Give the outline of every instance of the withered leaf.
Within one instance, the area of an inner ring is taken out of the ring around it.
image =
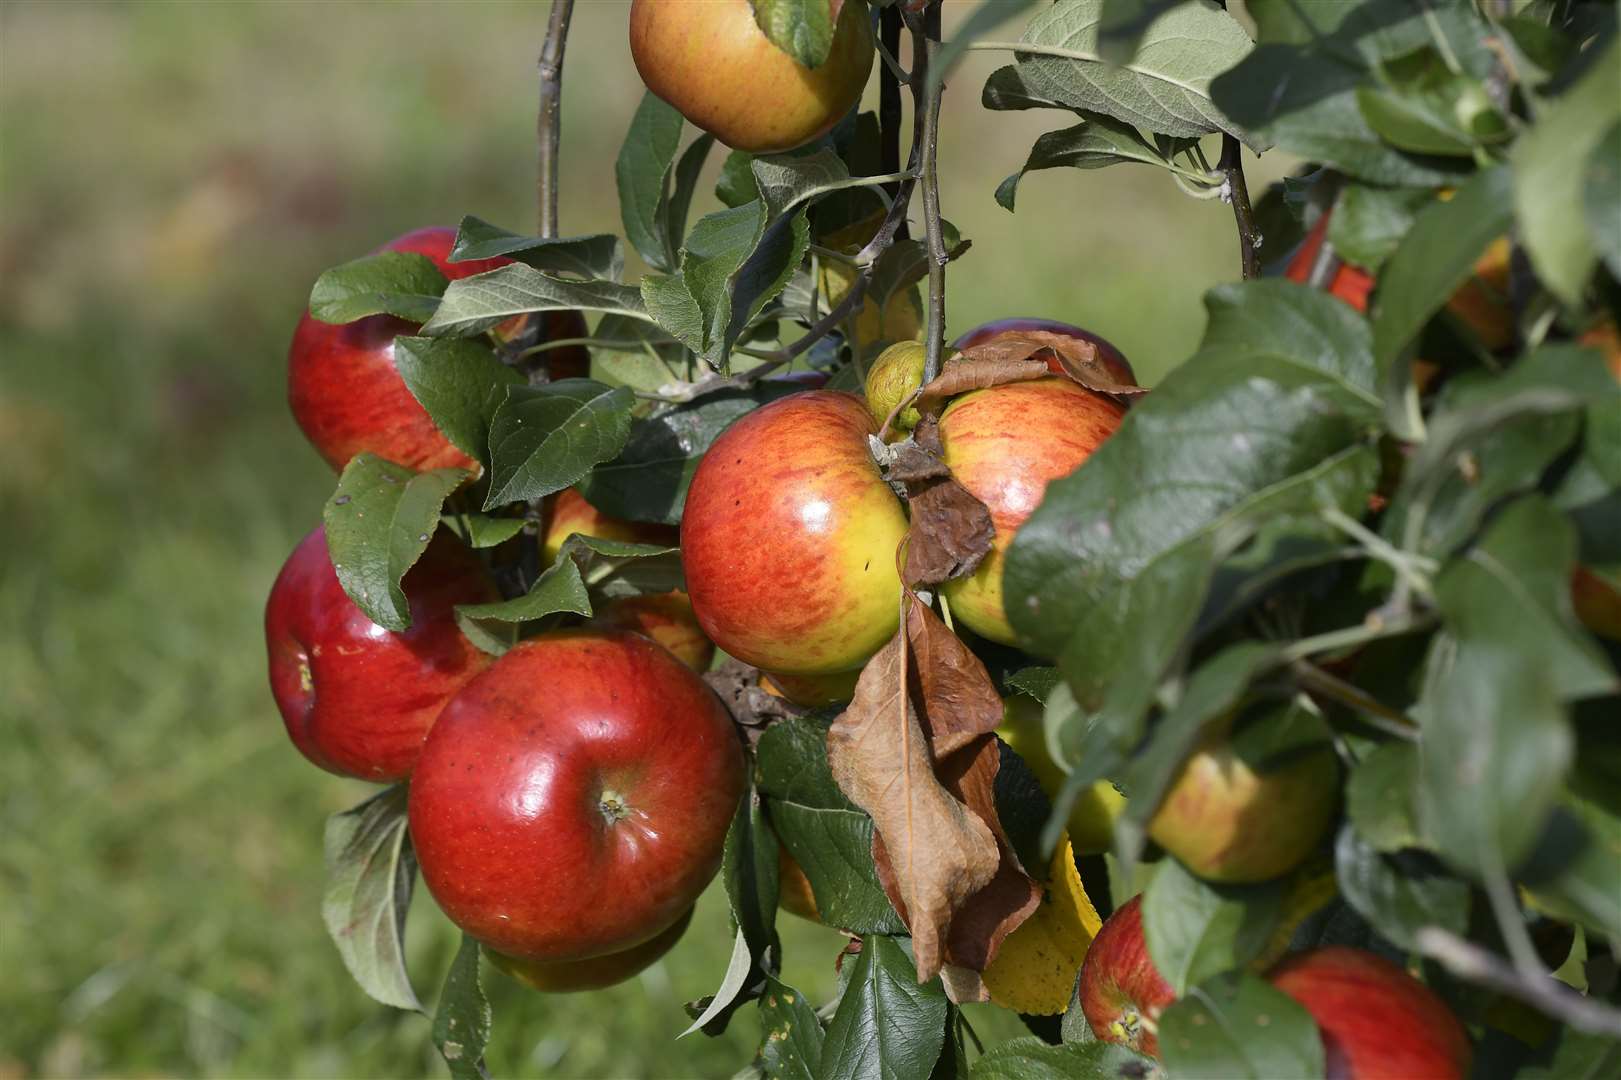
[[[947,932],[955,912],[995,877],[1001,855],[992,829],[952,796],[935,776],[933,760],[908,691],[908,646],[903,629],[866,664],[850,705],[831,726],[828,735],[829,766],[841,790],[875,820],[875,850],[881,837],[894,885],[891,892],[912,934],[919,982],[933,978],[943,963]]]
[[[1110,367],[1100,356],[1096,345],[1087,340],[1049,331],[1029,330],[1005,333],[992,340],[963,351],[962,356],[977,362],[992,361],[1000,363],[1031,363],[1038,360],[1044,365],[1043,373],[1064,374],[1084,387],[1098,392],[1131,398],[1146,393],[1146,389],[1133,382],[1121,380],[1119,371]]]
[[[981,351],[993,348],[1003,339],[975,347],[944,363],[940,375],[917,391],[915,403],[920,413],[926,414],[936,412],[940,403],[960,394],[1013,382],[1033,380],[1051,374],[1045,360],[1027,359],[1032,349],[1017,357],[1001,358],[983,356]]]
[[[1004,708],[995,685],[983,663],[930,608],[913,597],[908,597],[906,629],[923,701],[922,720],[937,762],[979,738],[995,731],[1003,720]]]
[[[704,674],[703,679],[717,695],[737,726],[740,734],[752,748],[766,727],[775,720],[802,715],[809,711],[782,698],[769,693],[759,685],[760,670],[729,657],[725,662]]]
[[[990,551],[995,537],[995,525],[986,506],[952,476],[944,464],[936,416],[924,415],[911,439],[899,449],[889,477],[903,480],[908,494],[910,524],[903,578],[908,587],[937,584],[972,574]],[[906,474],[897,476],[897,468],[905,462]]]

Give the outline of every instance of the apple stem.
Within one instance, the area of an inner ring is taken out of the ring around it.
[[[539,110],[537,123],[539,235],[544,238],[555,238],[558,234],[558,166],[561,118],[561,84],[567,37],[575,0],[552,0],[546,36],[539,58]]]
[[[948,257],[944,245],[940,213],[937,159],[939,114],[944,82],[940,81],[929,91],[929,71],[934,62],[940,39],[940,4],[930,4],[919,16],[908,13],[904,16],[913,36],[913,64],[909,81],[913,93],[915,126],[914,155],[918,157],[928,251],[928,308],[924,383],[930,382],[939,374],[944,346],[945,312],[945,270]]]
[[[1222,149],[1217,168],[1224,176],[1223,196],[1232,206],[1239,237],[1242,276],[1245,281],[1260,277],[1259,249],[1263,240],[1257,231],[1241,160],[1241,144],[1235,136],[1224,132],[1221,138]]]

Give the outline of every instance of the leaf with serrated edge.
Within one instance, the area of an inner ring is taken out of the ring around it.
[[[1044,134],[1039,137],[1021,170],[1007,177],[996,189],[995,200],[1010,212],[1014,211],[1017,189],[1024,176],[1031,172],[1066,167],[1081,169],[1095,169],[1123,163],[1148,164],[1171,170],[1173,166],[1156,152],[1134,127],[1097,114],[1081,124]]]
[[[861,674],[851,704],[828,731],[828,763],[843,793],[870,815],[890,854],[913,938],[919,980],[933,978],[944,959],[945,933],[953,914],[994,876],[999,862],[997,840],[989,827],[950,795],[935,777],[929,751],[907,692],[907,648],[904,629],[873,657]]]
[[[937,981],[920,986],[914,975],[912,962],[896,939],[874,934],[864,939],[861,954],[844,962],[852,968],[849,983],[827,1031],[818,1076],[819,1080],[927,1080],[944,1046],[949,1003]]]
[[[309,303],[310,315],[324,322],[341,324],[378,314],[386,314],[420,323],[434,314],[447,285],[445,277],[428,257],[415,252],[381,252],[340,265],[322,273],[312,288]]]
[[[596,465],[613,459],[622,451],[629,436],[634,393],[625,387],[613,388],[585,379],[568,379],[538,387],[514,386],[490,423],[491,485],[484,505],[487,510],[509,502],[534,500],[575,484]]]
[[[1143,933],[1154,964],[1178,995],[1212,975],[1239,967],[1262,951],[1281,912],[1282,888],[1278,882],[1244,886],[1220,886],[1200,880],[1173,858],[1161,861],[1142,901]]]
[[[421,332],[429,336],[472,336],[483,332],[518,314],[563,310],[597,311],[615,313],[646,320],[648,316],[638,288],[604,280],[578,281],[551,276],[521,263],[516,263],[456,281],[449,284],[434,316],[423,325]]]
[[[824,1040],[824,1033],[815,1010],[802,993],[793,987],[774,978],[768,978],[759,1005],[762,1029],[761,1060],[769,1080],[815,1080],[819,1069]]]
[[[972,1080],[1046,1080],[1050,1078],[1087,1078],[1091,1080],[1160,1080],[1164,1075],[1156,1061],[1123,1046],[1101,1041],[1075,1042],[1054,1046],[1035,1036],[1028,1036],[992,1046],[974,1063]],[[1079,1006],[1072,1006],[1065,1018],[1081,1013]]]
[[[833,7],[828,0],[754,0],[754,17],[760,29],[771,43],[804,67],[813,69],[826,62],[834,37],[834,20]],[[864,9],[859,15],[866,18]]]
[[[361,988],[376,1001],[398,1008],[419,1011],[423,1009],[412,987],[405,966],[404,945],[405,923],[415,881],[415,863],[406,826],[405,786],[400,784],[389,788],[352,809],[331,816],[327,821],[324,843],[327,881],[322,903],[323,919],[344,963]]]
[[[491,1029],[491,1008],[480,983],[480,945],[471,936],[463,934],[462,941],[442,990],[432,1026],[432,1037],[454,1080],[489,1080],[482,1060]]]
[[[667,186],[669,174],[678,150],[684,122],[678,111],[647,90],[637,108],[616,160],[615,171],[621,217],[626,236],[651,267],[668,272],[675,267],[674,248],[669,243],[665,225],[668,214]]]
[[[459,449],[487,465],[488,459],[489,421],[506,396],[506,387],[524,382],[521,373],[501,362],[484,344],[471,340],[402,336],[395,339],[394,363],[408,389],[430,415],[436,427]]]
[[[592,606],[577,565],[566,553],[560,553],[555,563],[541,574],[525,595],[502,601],[475,605],[457,605],[456,612],[461,618],[514,623],[526,622],[561,612],[591,616]]]
[[[450,258],[451,263],[506,256],[542,271],[574,275],[587,279],[603,279],[618,282],[623,276],[624,257],[620,239],[612,234],[594,234],[576,237],[533,237],[509,232],[470,214],[462,220]]]

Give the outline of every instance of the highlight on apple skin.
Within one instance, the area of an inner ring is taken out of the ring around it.
[[[972,575],[949,582],[941,588],[954,619],[986,639],[1013,646],[1018,643],[1003,607],[1003,566],[1008,545],[1041,500],[1049,482],[1074,472],[1117,429],[1125,414],[1122,406],[1067,379],[1053,377],[977,390],[954,399],[941,415],[939,427],[945,462],[957,480],[989,509],[996,530],[992,549]]]
[[[393,781],[409,775],[429,730],[448,700],[492,661],[459,630],[452,611],[457,604],[489,602],[500,598],[477,557],[443,529],[403,579],[412,625],[401,634],[374,624],[345,593],[333,569],[322,526],[302,539],[282,568],[269,595],[265,617],[271,688],[291,740],[310,761],[331,772],[377,782]]]
[[[586,630],[550,631],[517,644],[451,700],[430,733],[412,780],[408,811],[411,834],[424,881],[448,918],[488,948],[524,965],[583,961],[633,950],[657,938],[685,917],[720,866],[724,838],[745,786],[744,756],[731,720],[707,684],[665,650],[639,634]]]
[[[717,438],[695,471],[687,496],[681,530],[683,561],[689,596],[702,629],[725,652],[756,667],[789,675],[825,675],[857,669],[893,635],[899,623],[900,584],[896,554],[909,526],[900,502],[879,474],[866,440],[877,431],[862,399],[845,392],[818,390],[790,395],[745,414]]]
[[[1141,912],[1142,897],[1138,894],[1119,907],[1102,926],[1087,951],[1077,984],[1079,1002],[1090,1028],[1099,1040],[1125,1045],[1149,1056],[1158,1056],[1157,1023],[1162,1011],[1177,999],[1172,988],[1155,967],[1144,936]]]
[[[876,57],[865,0],[844,0],[827,59],[811,70],[775,46],[758,26],[750,0],[636,0],[631,6],[629,36],[633,61],[646,87],[694,124],[734,149],[757,154],[781,153],[825,136],[859,101]]]

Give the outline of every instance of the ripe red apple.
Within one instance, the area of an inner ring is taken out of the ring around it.
[[[493,965],[520,982],[542,992],[559,993],[599,989],[619,983],[642,971],[667,953],[681,938],[690,924],[694,908],[689,910],[668,928],[646,942],[623,951],[579,960],[546,961],[522,960],[490,950],[485,951]]]
[[[489,602],[500,598],[477,558],[449,533],[440,531],[402,583],[410,604],[411,628],[398,634],[375,625],[345,594],[332,567],[323,529],[317,526],[293,551],[271,589],[265,617],[271,687],[289,734],[298,749],[316,765],[336,773],[380,782],[398,779],[410,773],[427,733],[447,701],[492,660],[468,641],[455,624],[453,609],[456,604]]]
[[[995,525],[993,548],[973,575],[947,583],[942,590],[956,619],[982,637],[1012,646],[1017,642],[1003,607],[1003,565],[1006,551],[1016,532],[1041,500],[1048,482],[1074,472],[1120,424],[1125,412],[1117,402],[1062,378],[1044,378],[975,391],[956,398],[941,415],[939,428],[946,463],[957,480],[988,507]]]
[[[381,314],[338,326],[322,322],[305,313],[298,323],[289,352],[288,395],[294,418],[321,456],[339,472],[358,453],[368,451],[407,467],[423,470],[444,467],[479,468],[478,464],[449,442],[409,390],[394,365],[394,338],[417,333],[417,324]],[[379,249],[425,254],[451,281],[487,271],[512,262],[505,257],[454,263],[447,260],[457,232],[445,226],[413,230]],[[583,376],[589,368],[589,353],[583,348],[564,348],[549,353],[553,378]],[[587,336],[586,324],[578,312],[547,313],[544,340]]]
[[[1274,985],[1304,1006],[1316,1020],[1325,1047],[1328,1080],[1450,1080],[1468,1075],[1471,1055],[1470,1044],[1461,1023],[1435,993],[1392,962],[1365,951],[1335,945],[1287,957],[1267,976]]]
[[[1335,257],[1333,271],[1326,284],[1321,287],[1359,312],[1366,313],[1375,280],[1368,272]],[[1302,284],[1308,284],[1326,236],[1332,211],[1322,214],[1287,266],[1284,276],[1289,280]]]
[[[624,521],[602,513],[573,487],[558,492],[547,500],[546,527],[542,544],[544,560],[548,563],[554,561],[568,537],[578,534],[597,539],[674,547],[679,544],[679,529],[673,526],[650,523]]]
[[[1148,835],[1199,877],[1222,883],[1255,883],[1280,876],[1302,861],[1324,836],[1334,816],[1339,788],[1337,761],[1329,742],[1291,747],[1275,756],[1258,759],[1236,747],[1224,725],[1217,725],[1182,766],[1149,825]]]
[[[814,390],[781,398],[740,417],[711,445],[692,478],[684,510],[681,537],[686,580],[695,613],[706,634],[730,655],[766,670],[794,675],[821,675],[856,670],[894,634],[899,622],[900,585],[895,555],[908,527],[900,502],[881,477],[866,442],[876,428],[861,398],[839,391]]]
[[[621,632],[553,631],[522,641],[452,699],[431,731],[411,781],[409,825],[424,880],[447,917],[490,949],[527,964],[588,960],[635,948],[658,937],[686,914],[720,866],[724,838],[744,787],[744,759],[738,738],[720,702],[698,676],[645,637]]]
[[[810,70],[772,44],[758,26],[750,0],[634,0],[630,15],[630,45],[635,66],[649,90],[681,112],[686,119],[732,148],[756,154],[778,153],[803,145],[827,133],[859,101],[873,63],[874,45],[865,0],[846,0],[839,11],[830,53],[824,63]]]
[[[1079,1003],[1094,1034],[1101,1040],[1126,1045],[1148,1056],[1157,1056],[1157,1023],[1162,1011],[1175,1000],[1175,993],[1152,962],[1143,932],[1140,895],[1128,900],[1105,921],[1086,953],[1079,977]]]
[[[986,323],[971,329],[957,338],[951,348],[962,350],[991,341],[1005,334],[1031,331],[1057,334],[1092,343],[1097,349],[1097,357],[1107,368],[1117,381],[1137,386],[1136,377],[1130,364],[1121,351],[1101,336],[1079,327],[1059,321],[1039,318],[1007,318]],[[1056,374],[1063,374],[1062,365],[1055,359],[1049,358],[1048,367]]]

